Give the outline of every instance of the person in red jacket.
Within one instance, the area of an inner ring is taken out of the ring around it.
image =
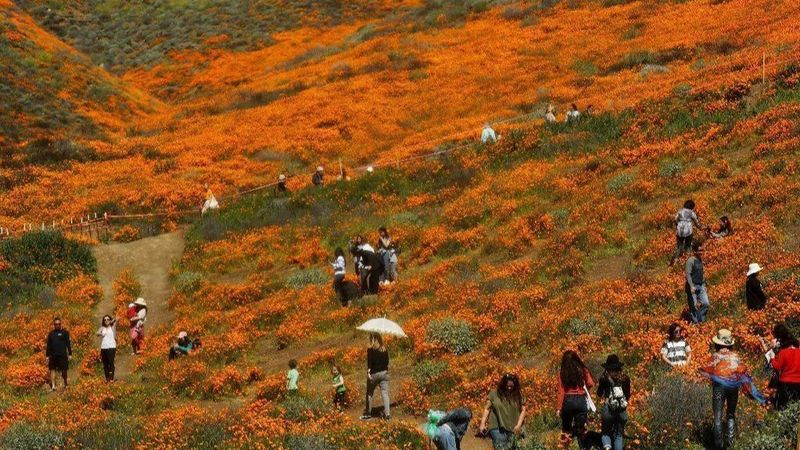
[[[585,447],[586,425],[590,408],[589,391],[595,384],[590,372],[576,352],[569,349],[563,353],[559,377],[559,387],[557,405],[557,414],[560,418],[562,423],[562,431],[561,440],[566,444],[574,438],[578,439],[580,449]]]
[[[800,400],[800,344],[784,324],[777,324],[772,331],[776,341],[776,347],[772,352],[777,355],[771,359],[771,365],[778,375],[778,383],[775,401],[775,408],[778,410],[785,408],[789,402]],[[772,355],[768,354],[768,358]]]

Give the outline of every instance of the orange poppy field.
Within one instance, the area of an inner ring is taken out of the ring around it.
[[[284,0],[165,2],[0,0],[0,197],[0,448],[434,449],[423,427],[429,410],[471,409],[473,418],[461,449],[492,449],[491,439],[476,437],[487,397],[505,372],[518,375],[528,413],[519,450],[580,448],[561,438],[557,401],[562,352],[576,350],[597,380],[608,354],[618,354],[631,381],[625,449],[714,449],[710,382],[697,371],[712,359],[711,338],[722,328],[730,329],[758,390],[774,394],[759,337],[770,339],[778,322],[800,334],[800,22],[793,1],[741,0],[632,1],[622,0],[396,0],[343,2]],[[734,233],[703,241],[710,308],[707,322],[688,323],[683,255],[673,267],[668,264],[675,250],[675,212],[691,198],[704,229],[729,216]],[[344,248],[348,281],[357,282],[347,244],[359,234],[376,247],[382,225],[399,246],[399,280],[342,307],[333,286],[334,249]],[[355,327],[376,316],[397,321],[408,337],[389,337],[391,420],[358,420],[364,406],[367,335]],[[735,450],[797,448],[797,404],[781,412],[740,396]],[[57,315],[73,338],[68,387],[51,393],[44,341]],[[116,381],[104,382],[97,329],[103,314],[119,317]],[[672,368],[662,359],[661,349],[671,323],[681,322],[693,352],[687,366]],[[126,308],[140,296],[150,305],[142,354],[132,356]],[[750,263],[759,263],[767,305],[751,312],[745,303],[746,274]],[[181,330],[203,342],[187,356],[168,360],[169,350]],[[343,372],[349,403],[340,411],[333,404],[332,364]],[[289,360],[299,365],[299,394],[285,390]],[[483,124],[490,124],[500,137],[496,143],[480,143]],[[312,185],[312,173],[320,164],[326,170],[323,186]],[[571,104],[585,113],[577,121],[564,121]],[[220,207],[200,213],[210,191]],[[590,415],[588,429],[601,430],[600,413]],[[287,193],[274,188],[280,174],[288,176]],[[555,107],[556,123],[544,120],[548,105]]]

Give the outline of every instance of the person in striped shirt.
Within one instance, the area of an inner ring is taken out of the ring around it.
[[[668,338],[661,348],[661,355],[663,360],[673,367],[686,365],[689,361],[691,357],[691,349],[689,344],[685,339],[682,327],[678,323],[674,323],[669,327],[668,334]]]

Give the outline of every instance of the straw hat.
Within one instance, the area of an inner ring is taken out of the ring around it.
[[[182,331],[177,334],[178,339],[182,339],[187,337],[188,335],[188,333],[184,331]]]
[[[324,171],[324,170],[323,166],[317,166],[316,171],[320,172]]]
[[[763,268],[757,263],[750,263],[748,269],[747,276],[757,273],[763,270]]]
[[[145,306],[147,306],[146,300],[140,297],[134,302],[134,305]]]
[[[368,173],[372,173],[374,170],[373,165],[372,167],[371,165],[367,167],[366,170]]]
[[[278,181],[283,181],[287,178],[286,177],[284,174],[280,174],[278,179],[280,180]]]
[[[720,329],[715,336],[711,338],[712,342],[718,345],[729,347],[733,346],[735,342],[731,331],[726,329]]]

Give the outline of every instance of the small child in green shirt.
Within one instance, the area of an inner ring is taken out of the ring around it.
[[[300,375],[297,369],[297,363],[295,359],[291,359],[288,364],[290,369],[287,374],[287,389],[289,393],[296,393],[298,390],[298,380]]]
[[[338,366],[333,365],[331,371],[332,376],[333,374],[333,386],[335,390],[333,404],[337,407],[339,411],[342,411],[345,405],[346,401],[346,388],[345,388],[343,376]]]

